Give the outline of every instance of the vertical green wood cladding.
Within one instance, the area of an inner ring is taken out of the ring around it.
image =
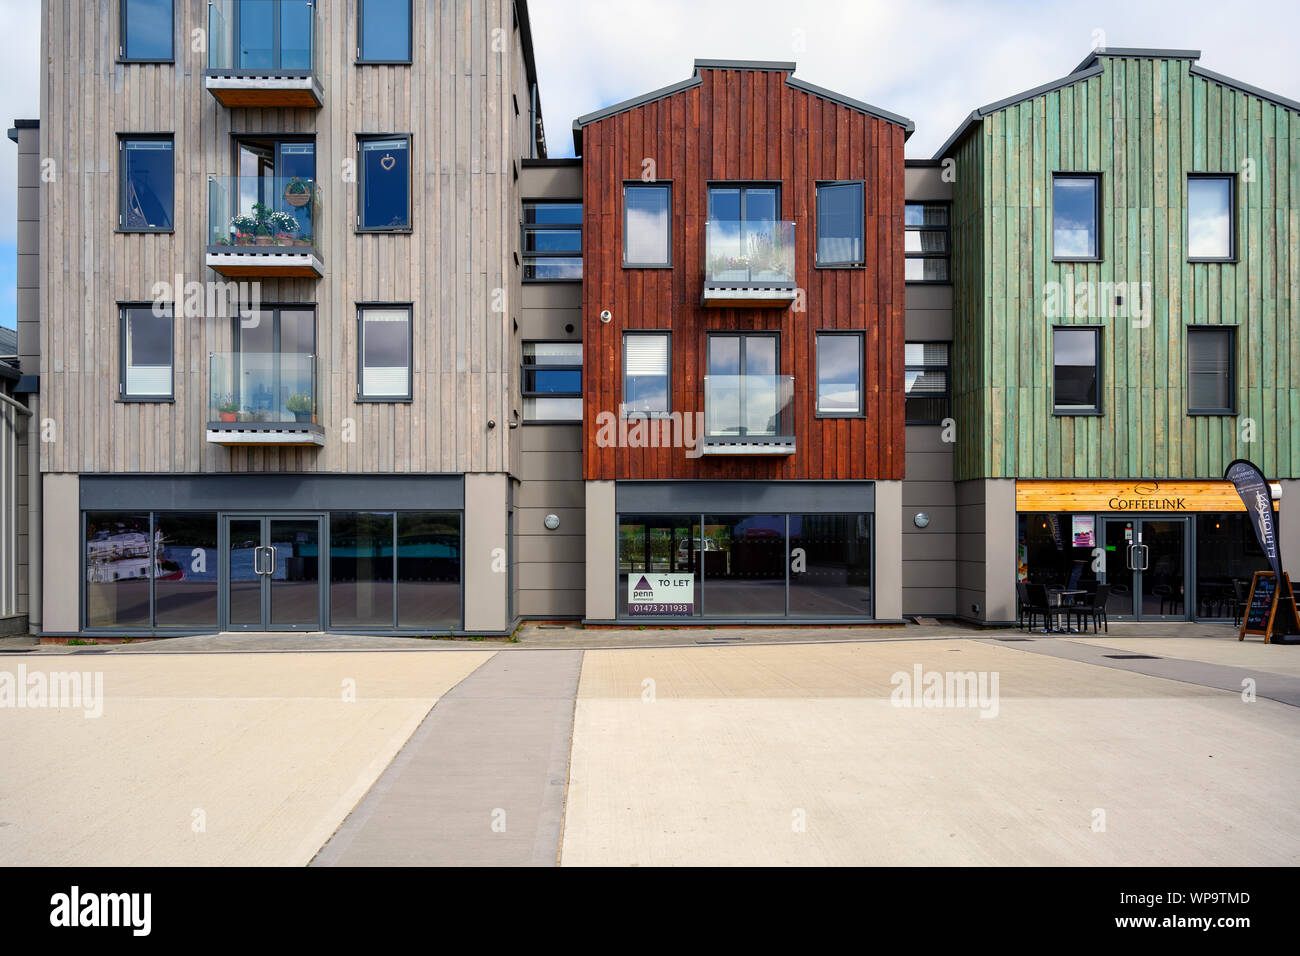
[[[954,408],[959,430],[956,477],[1218,477],[1234,457],[1249,457],[1274,478],[1300,475],[1300,195],[1300,113],[1190,73],[1189,61],[1106,57],[1102,74],[989,115],[955,150],[954,255],[956,262]],[[1071,323],[1102,325],[1102,416],[1053,416],[1051,327]],[[1187,172],[1237,172],[1235,231],[1238,261],[1228,264],[1187,262],[1185,199]],[[1236,325],[1236,416],[1186,415],[1186,325]],[[1101,263],[1052,263],[1051,182],[1053,171],[1101,172]],[[1050,319],[1044,312],[1045,283],[1072,281],[1150,283],[1150,325],[1140,329],[1126,316]],[[1255,441],[1242,441],[1248,418],[1254,421]],[[1253,181],[1241,174],[1253,160]]]

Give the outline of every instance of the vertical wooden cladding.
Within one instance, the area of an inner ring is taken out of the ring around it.
[[[1103,73],[990,114],[957,148],[955,195],[954,414],[962,431],[955,450],[957,478],[1001,477],[1088,478],[1218,478],[1234,457],[1251,458],[1272,478],[1300,475],[1300,112],[1194,73],[1187,59],[1102,57]],[[1101,416],[1053,416],[1051,327],[1058,323],[1103,326]],[[1101,173],[1101,262],[1052,262],[1051,175],[1058,170]],[[1236,172],[1236,263],[1187,262],[1186,182],[1188,172]],[[1236,326],[1236,416],[1187,415],[1187,325]],[[1146,328],[1123,316],[1048,319],[1042,310],[1045,283],[1064,283],[1069,276],[1076,283],[1149,283],[1152,311]]]
[[[904,467],[903,367],[904,335],[903,226],[904,131],[900,126],[789,86],[783,71],[699,69],[700,85],[594,122],[583,129],[584,222],[585,474],[588,479],[901,479]],[[600,412],[616,413],[622,398],[622,337],[625,330],[671,330],[672,411],[687,414],[702,412],[706,334],[713,331],[780,331],[781,374],[793,375],[796,454],[784,457],[688,458],[683,448],[600,447],[597,442]],[[806,310],[701,309],[708,183],[720,181],[778,182],[781,186],[781,218],[795,221],[797,283],[806,293]],[[623,182],[641,179],[650,160],[657,179],[672,183],[672,269],[623,269]],[[815,269],[815,182],[830,180],[865,180],[865,269]],[[825,329],[863,332],[865,418],[816,418],[816,333]],[[614,315],[607,325],[598,319],[606,308]]]
[[[49,64],[43,77],[41,155],[53,159],[58,178],[41,186],[42,410],[56,422],[58,441],[42,444],[43,468],[58,472],[452,472],[508,470],[512,451],[511,411],[518,408],[518,343],[510,327],[520,296],[517,250],[519,197],[513,167],[527,150],[529,90],[512,0],[415,0],[412,65],[356,65],[357,6],[354,0],[317,0],[315,10],[324,106],[321,110],[231,109],[219,105],[202,83],[207,54],[191,47],[192,31],[207,27],[207,0],[175,0],[174,64],[118,64],[119,0],[43,0],[43,37]],[[232,319],[212,316],[177,318],[175,329],[175,403],[118,403],[118,301],[150,301],[154,282],[221,280],[205,266],[208,175],[233,175],[233,134],[313,134],[323,203],[319,227],[326,274],[321,280],[262,280],[263,303],[315,305],[320,420],[327,437],[321,449],[222,448],[206,442],[208,353],[232,348]],[[117,133],[170,132],[175,142],[175,234],[117,234]],[[412,137],[412,234],[356,234],[357,182],[343,173],[355,162],[357,133],[409,133]],[[357,403],[357,303],[413,302],[414,400],[409,403]],[[350,420],[355,440],[343,440]]]

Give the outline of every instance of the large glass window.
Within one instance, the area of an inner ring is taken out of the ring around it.
[[[669,185],[636,183],[624,185],[624,267],[650,267],[671,265],[671,230],[670,226],[671,190]]]
[[[865,241],[864,184],[860,182],[820,183],[816,186],[817,235],[816,262],[817,266],[850,266],[863,265],[865,260]]]
[[[863,336],[859,333],[822,332],[816,334],[817,388],[817,414],[823,416],[855,416],[863,413]]]
[[[908,342],[905,346],[905,420],[907,424],[941,424],[950,414],[949,353],[949,342]]]
[[[1187,332],[1188,376],[1188,412],[1194,414],[1235,414],[1234,358],[1234,345],[1235,327],[1200,327],[1188,326]]]
[[[1195,261],[1231,261],[1234,256],[1234,177],[1230,175],[1207,175],[1190,174],[1187,183],[1188,258]]]
[[[397,560],[396,564],[398,627],[448,629],[459,625],[461,613],[461,520],[458,514],[412,512],[397,514]]]
[[[121,371],[120,394],[124,399],[154,401],[171,399],[173,394],[173,318],[171,306],[163,307],[161,315],[155,315],[153,305],[122,307],[121,314]]]
[[[1099,226],[1100,222],[1100,176],[1095,174],[1053,174],[1053,258],[1059,260],[1091,260],[1100,258]]]
[[[621,617],[629,616],[630,588],[640,583],[641,576],[647,574],[667,574],[681,577],[690,576],[691,582],[686,594],[676,592],[657,596],[676,599],[689,596],[690,600],[672,600],[681,613],[673,616],[696,617],[701,613],[700,594],[702,567],[706,565],[717,571],[720,553],[715,542],[700,537],[699,515],[621,515],[619,521],[618,546],[618,612]],[[690,604],[688,612],[684,606]]]
[[[304,414],[309,419],[316,405],[315,374],[315,312],[313,308],[283,307],[250,312],[235,320],[236,356],[233,371],[233,390],[229,399],[237,406],[240,420],[254,422],[289,422]]]
[[[411,310],[410,306],[382,307],[370,306],[359,309],[360,362],[359,395],[360,400],[399,401],[409,400],[412,396],[411,369]]]
[[[174,181],[173,164],[174,146],[172,137],[124,137],[119,140],[121,172],[119,212],[119,228],[124,231],[152,231],[171,232],[174,227]]]
[[[381,63],[410,63],[412,59],[412,0],[360,0],[358,47],[358,58],[360,62]]]
[[[118,55],[124,60],[151,62],[169,62],[173,60],[173,39],[174,21],[173,0],[122,0],[121,42]]]
[[[785,515],[704,515],[703,536],[714,543],[720,555],[712,571],[705,566],[704,613],[712,617],[785,617]]]
[[[393,627],[394,621],[394,513],[334,512],[330,514],[329,591],[331,625],[338,627]]]
[[[155,575],[154,618],[157,627],[215,627],[218,622],[218,522],[216,513],[163,512],[154,514]]]
[[[582,279],[582,206],[580,202],[525,202],[522,242],[523,254],[523,280],[528,281],[576,281]]]
[[[1054,411],[1058,414],[1090,414],[1099,412],[1100,352],[1100,329],[1091,327],[1059,328],[1053,329],[1054,388],[1053,395]]]
[[[525,422],[578,422],[582,420],[583,404],[582,381],[582,342],[524,342],[523,347],[523,417]]]
[[[791,514],[789,518],[790,574],[789,612],[791,616],[835,617],[840,616],[872,617],[870,514]]]
[[[1098,537],[1098,522],[1095,514],[1045,513],[1023,513],[1018,515],[1017,580],[1057,589],[1084,590],[1096,589],[1097,576],[1093,569],[1095,549],[1101,546]]]
[[[905,281],[910,282],[949,282],[949,206],[945,203],[906,203],[905,208]]]
[[[665,333],[629,332],[624,335],[623,367],[624,371],[624,412],[629,415],[667,414],[670,410],[669,380],[669,335]]]
[[[1207,618],[1235,618],[1243,606],[1254,573],[1271,569],[1259,544],[1253,527],[1246,513],[1205,513],[1196,515],[1196,616]]]
[[[785,398],[779,376],[779,336],[775,333],[710,333],[707,338],[707,378],[705,398],[705,435],[710,436],[772,436],[783,434],[788,423],[783,420]]]
[[[361,180],[359,184],[360,206],[358,217],[358,228],[364,231],[405,231],[411,229],[411,183],[410,136],[359,137]]]
[[[150,515],[146,512],[88,512],[84,514],[86,587],[85,600],[86,626],[90,628],[148,627],[150,622]]]

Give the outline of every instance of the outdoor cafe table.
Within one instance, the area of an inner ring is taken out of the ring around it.
[[[1076,596],[1088,594],[1087,590],[1077,589],[1050,590],[1049,595],[1056,607],[1063,607],[1067,606],[1063,600],[1070,597],[1070,604],[1074,603]],[[1078,633],[1078,629],[1073,627],[1060,628],[1059,623],[1049,629],[1045,628],[1043,633]]]

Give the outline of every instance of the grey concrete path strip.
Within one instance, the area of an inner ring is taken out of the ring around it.
[[[431,865],[461,866],[556,865],[559,853],[574,710],[582,659],[580,650],[557,650],[525,654],[497,654],[439,700],[396,758],[312,861],[312,866]]]
[[[1241,694],[1245,678],[1255,679],[1255,695],[1300,708],[1300,678],[1253,668],[1224,665],[1160,656],[1160,642],[1153,641],[1150,648],[1151,658],[1131,656],[1135,653],[1109,647],[1048,638],[1019,641],[981,639],[982,643],[996,644],[1030,652],[1228,691]],[[1291,651],[1287,648],[1278,648],[1283,654]]]

